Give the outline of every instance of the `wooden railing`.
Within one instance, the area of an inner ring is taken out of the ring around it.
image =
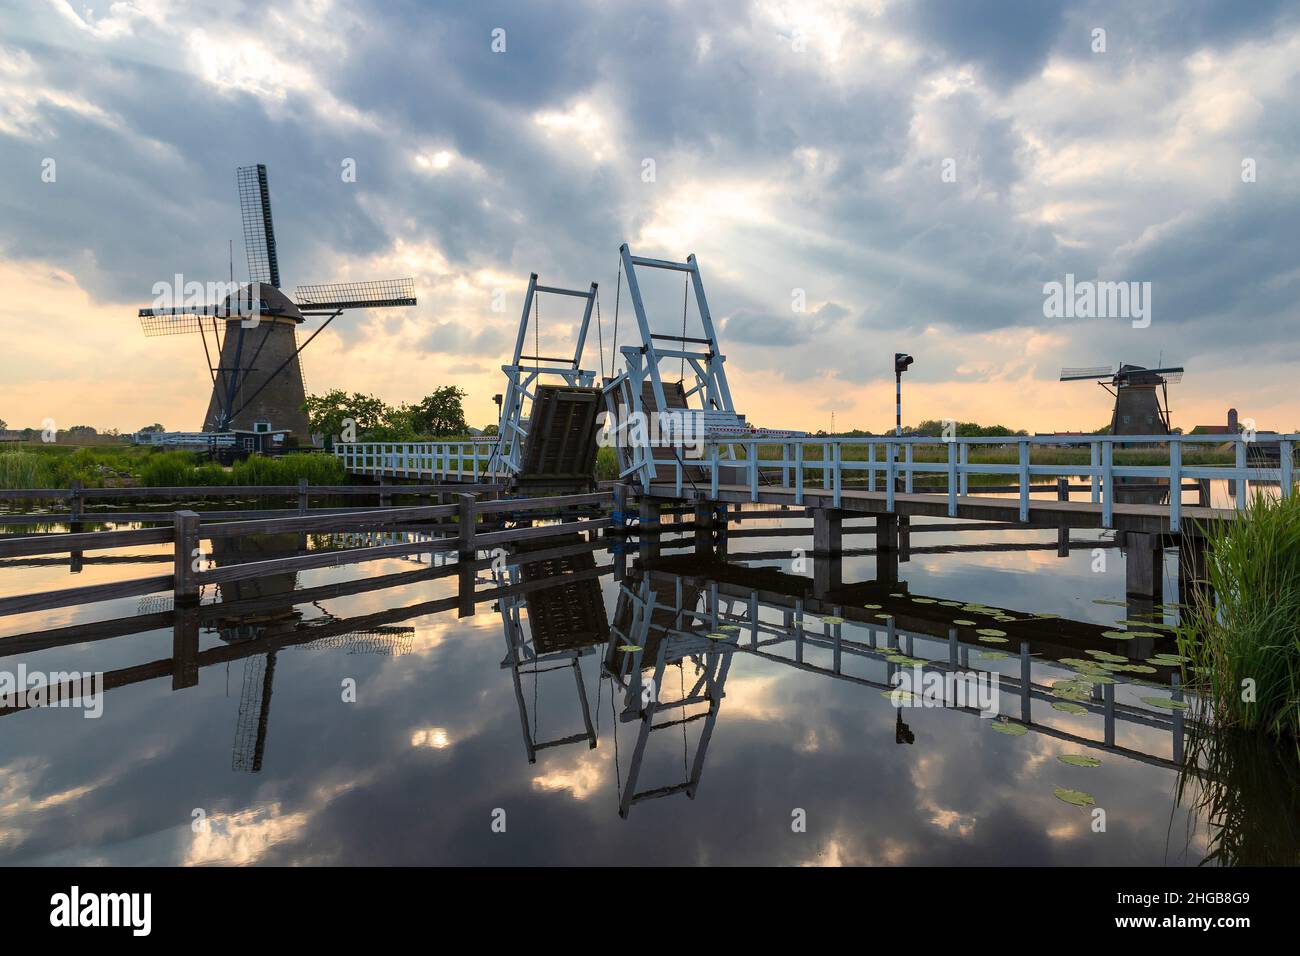
[[[172,527],[0,538],[0,558],[110,549],[138,545],[172,544],[173,569],[171,574],[0,598],[0,616],[57,608],[172,590],[177,604],[197,603],[204,585],[217,585],[271,574],[345,565],[427,552],[456,553],[460,559],[510,542],[606,528],[609,518],[590,518],[498,531],[477,531],[478,519],[484,515],[567,511],[608,505],[613,499],[609,491],[588,494],[529,499],[479,500],[475,495],[459,494],[457,504],[399,508],[203,523],[200,515],[188,509],[172,512]],[[440,540],[422,539],[396,544],[322,551],[205,569],[201,540],[261,534],[351,531],[439,520],[446,519],[447,536]]]
[[[247,509],[200,512],[208,520],[263,517],[283,517],[307,513],[351,512],[356,508],[312,508],[311,499],[323,497],[378,497],[382,500],[395,496],[425,496],[456,493],[465,489],[460,484],[378,485],[313,485],[305,478],[292,485],[237,485],[92,488],[74,480],[67,488],[29,489],[0,489],[0,502],[19,501],[58,501],[67,503],[67,511],[26,513],[0,512],[0,525],[107,520],[119,522],[170,521],[170,511],[98,512],[86,510],[90,502],[201,500],[227,498],[288,498],[296,500],[296,508],[274,509]],[[475,492],[501,491],[503,485],[477,485]]]

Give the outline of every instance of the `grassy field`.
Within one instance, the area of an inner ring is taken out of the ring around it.
[[[150,487],[277,484],[294,484],[301,476],[313,484],[347,484],[347,474],[333,455],[300,453],[274,458],[255,456],[225,468],[198,453],[133,446],[74,446],[54,444],[21,444],[0,449],[0,489],[67,488],[73,480],[79,480],[87,487],[145,486]]]

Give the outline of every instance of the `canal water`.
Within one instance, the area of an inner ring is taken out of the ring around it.
[[[1168,626],[1176,610],[1126,602],[1123,550],[1109,532],[1073,531],[1064,557],[1056,532],[1011,529],[955,530],[941,522],[914,520],[905,561],[878,560],[869,522],[847,524],[842,564],[818,570],[808,520],[792,517],[733,521],[721,551],[687,532],[665,535],[658,549],[606,540],[540,543],[476,572],[473,584],[429,555],[274,576],[206,595],[201,612],[178,620],[164,595],[0,618],[0,672],[106,674],[100,717],[74,707],[9,709],[0,718],[0,862],[7,864],[359,864],[1172,865],[1297,861],[1296,758],[1226,742],[1198,723],[1196,698],[1183,692]],[[75,576],[64,560],[0,560],[0,596],[168,573],[167,546],[90,553]],[[972,675],[990,690],[995,717],[932,699],[889,696],[894,674]],[[220,564],[356,543],[340,538],[266,538],[212,556]],[[1165,571],[1164,604],[1178,600],[1172,554]]]

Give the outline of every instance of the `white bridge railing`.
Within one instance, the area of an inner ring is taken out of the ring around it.
[[[393,443],[380,442],[336,443],[334,452],[349,473],[417,478],[431,478],[439,475],[466,478],[473,480],[499,478],[506,474],[504,465],[496,455],[498,443],[494,439],[482,441]]]
[[[881,437],[731,438],[705,439],[700,457],[691,457],[685,448],[675,461],[650,461],[641,473],[642,484],[648,491],[650,481],[672,477],[679,496],[685,484],[716,499],[721,485],[748,485],[751,501],[758,501],[761,488],[794,490],[794,504],[802,504],[806,487],[832,493],[833,507],[839,507],[846,482],[865,475],[865,489],[885,492],[887,510],[893,512],[900,477],[904,493],[946,494],[949,515],[956,516],[959,497],[970,495],[970,475],[1005,475],[1016,477],[1021,522],[1029,519],[1031,477],[1081,475],[1090,481],[1091,502],[1101,506],[1103,527],[1113,527],[1113,508],[1126,480],[1144,479],[1176,489],[1168,502],[1171,531],[1178,532],[1182,509],[1181,492],[1183,480],[1228,480],[1234,482],[1234,503],[1238,510],[1246,506],[1248,482],[1278,484],[1283,497],[1294,493],[1293,453],[1298,434],[1258,437],[1216,435],[1112,436],[1044,436],[973,438]],[[1234,464],[1184,464],[1184,450],[1225,445],[1233,445]],[[1033,449],[1089,448],[1089,463],[1032,462]],[[1168,455],[1163,464],[1114,464],[1116,446],[1140,448]],[[971,462],[972,449],[1014,448],[1015,463]],[[913,488],[917,475],[945,475],[947,480],[942,491]],[[942,448],[944,461],[919,461],[917,449]]]

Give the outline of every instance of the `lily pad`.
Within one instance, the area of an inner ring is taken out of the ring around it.
[[[1099,659],[1114,662],[1125,662],[1128,658],[1103,650],[1088,649],[1083,652],[1090,656]]]
[[[1101,761],[1094,757],[1081,754],[1061,754],[1057,758],[1061,763],[1072,766],[1090,768],[1100,766]]]
[[[884,690],[880,692],[881,696],[891,700],[891,702],[911,702],[917,700],[916,696],[909,691],[898,689],[893,690]],[[894,695],[898,695],[896,699]]]
[[[1004,637],[998,637],[981,634],[978,639],[982,642],[986,643],[1003,644],[1008,643],[1008,639]]]
[[[1011,736],[1023,736],[1028,732],[1025,726],[1015,722],[998,719],[991,722],[992,729],[1000,733]]]
[[[641,646],[631,645],[621,645],[617,648],[620,652],[627,653],[633,653],[642,650]]]
[[[1080,715],[1088,713],[1087,709],[1079,704],[1071,701],[1052,701],[1051,706],[1054,710],[1073,715]]]
[[[1082,791],[1056,787],[1053,792],[1055,796],[1062,801],[1072,805],[1082,807],[1095,806],[1096,802],[1092,795]]]
[[[1102,632],[1101,636],[1115,640],[1129,640],[1133,638],[1133,634],[1125,631],[1107,630]]]
[[[965,626],[972,627],[977,625],[976,621],[965,619],[953,619],[952,624],[959,626]]]
[[[919,666],[928,663],[925,659],[920,659],[897,653],[886,656],[885,660],[890,663],[913,666]]]
[[[1006,637],[1006,632],[1002,630],[991,628],[981,628],[976,631],[977,635],[984,637],[990,637],[994,638],[1001,637]]]
[[[934,604],[938,602],[934,599],[919,597],[912,598],[913,603],[922,604]]]
[[[1004,659],[1010,656],[1006,652],[994,650],[981,650],[976,653],[980,658],[988,660],[995,660]]]
[[[882,608],[882,605],[870,603],[863,605],[864,609],[871,610],[878,610]]]
[[[1127,602],[1108,599],[1093,599],[1093,603],[1097,604],[1121,607],[1127,607]]]
[[[715,640],[726,640],[730,636],[722,632],[711,632],[705,635],[708,639]]]
[[[825,616],[821,618],[822,623],[834,625],[843,623],[844,621],[843,617],[833,616]]]
[[[1051,690],[1053,696],[1069,700],[1086,700],[1091,697],[1092,684],[1082,680],[1063,680],[1052,685]]]
[[[725,632],[738,632],[741,630],[740,626],[733,624],[724,624],[719,627],[719,630]]]
[[[1178,701],[1171,698],[1153,697],[1142,697],[1141,700],[1149,705],[1170,710],[1184,710],[1188,709],[1188,704],[1183,701]]]

